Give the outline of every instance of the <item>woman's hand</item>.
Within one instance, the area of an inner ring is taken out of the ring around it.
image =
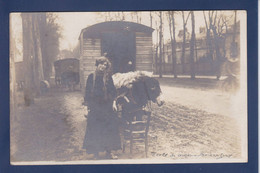
[[[112,106],[114,111],[117,111],[117,105],[115,99],[113,102],[113,106]]]

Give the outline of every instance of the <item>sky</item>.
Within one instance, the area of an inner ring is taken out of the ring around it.
[[[60,45],[60,49],[70,49],[76,46],[78,39],[80,33],[82,29],[97,23],[104,22],[105,22],[105,13],[89,12],[77,13],[74,12],[70,13],[57,13],[59,19],[58,23],[62,26],[63,30],[63,38]],[[149,12],[139,12],[139,15],[142,16],[141,24],[143,24],[147,26],[150,26],[150,17]],[[176,15],[176,23],[179,25],[176,25],[176,29],[177,33],[181,28],[182,30],[182,20],[181,15]],[[165,26],[166,24],[165,29],[164,35],[165,39],[170,39],[169,34],[168,28],[168,24],[164,20]],[[196,29],[198,33],[198,31],[200,26],[204,26],[205,24],[204,20],[199,20],[197,21]],[[129,12],[125,12],[126,17],[125,21],[130,21],[136,22],[135,18],[134,17],[134,21],[132,20],[131,15]],[[203,13],[201,11],[201,15],[198,11],[197,14],[195,14],[197,18],[201,18]],[[158,17],[154,19],[153,24],[155,24],[155,22],[159,23],[159,21]],[[156,32],[154,32],[153,39],[154,42],[156,42]],[[189,21],[188,24],[188,28],[190,24],[190,22]],[[114,14],[116,13],[118,12],[114,12]],[[165,20],[167,20],[166,17]]]
[[[82,29],[97,23],[104,22],[106,17],[108,16],[108,11],[107,13],[103,12],[69,12],[64,13],[57,13],[59,20],[57,21],[62,27],[63,38],[61,40],[60,45],[60,49],[72,49],[77,45],[79,35]],[[202,11],[194,11],[195,19],[195,33],[199,33],[199,27],[205,27],[205,22],[204,17]],[[176,36],[179,31],[183,29],[183,24],[181,12],[177,11],[175,14],[175,18]],[[146,11],[147,12],[138,12],[138,14],[142,19],[140,23],[150,27],[150,12]],[[168,23],[168,19],[166,16],[163,18],[164,28],[164,35],[165,41],[169,40],[170,36]],[[125,16],[125,21],[136,22],[136,19],[131,17],[131,12],[124,12]],[[153,16],[153,28],[156,29],[155,23],[159,24],[158,12],[154,12]],[[234,11],[219,11],[218,14],[223,13],[228,16],[234,15]],[[190,17],[187,23],[187,28],[190,33],[191,31],[191,22]],[[154,44],[157,41],[156,36],[156,31],[153,31],[153,40]],[[119,13],[117,12],[110,12],[111,17]],[[189,12],[184,12],[186,18]]]
[[[77,45],[80,32],[83,29],[94,24],[107,21],[105,19],[108,15],[113,16],[119,13],[117,12],[60,12],[59,13],[55,13],[58,17],[57,23],[61,26],[61,33],[63,37],[60,40],[60,50],[65,50],[63,49],[72,50]],[[16,61],[22,60],[22,24],[21,20],[20,13],[12,13],[10,16],[10,30],[11,34],[14,39],[18,49],[21,53],[16,55]],[[200,27],[205,27],[205,23],[202,11],[194,11],[195,19],[195,33],[198,33]],[[142,19],[140,23],[150,27],[150,12],[138,12],[138,14]],[[181,12],[177,11],[175,16],[176,28],[176,36],[182,28],[182,19]],[[169,26],[168,27],[167,17],[164,17],[163,24],[164,22],[164,38],[165,42],[170,39]],[[136,22],[136,18],[132,18],[131,15],[134,12],[124,12],[125,16],[125,21],[129,21]],[[159,22],[158,12],[155,12],[158,14],[154,14],[153,23],[153,28],[156,29],[155,24]],[[223,13],[230,16],[234,14],[234,11],[222,11],[217,14]],[[153,33],[153,42],[155,43],[157,40],[157,35],[155,30]],[[191,22],[190,17],[187,24],[188,31],[192,30],[191,29]],[[238,21],[240,15],[245,13],[245,11],[238,13]],[[189,12],[185,11],[185,18]]]

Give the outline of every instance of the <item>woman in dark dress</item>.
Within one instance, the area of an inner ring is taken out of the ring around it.
[[[115,112],[116,108],[116,105],[114,100],[116,96],[116,89],[113,82],[112,78],[109,72],[110,64],[109,60],[105,57],[102,57],[96,60],[96,71],[88,76],[86,84],[86,89],[85,93],[84,102],[88,109],[87,123],[86,132],[83,145],[83,148],[85,148],[87,153],[92,154],[97,158],[99,157],[99,152],[103,152],[106,151],[107,158],[112,158],[111,150],[121,150],[121,144],[119,130],[119,120]]]

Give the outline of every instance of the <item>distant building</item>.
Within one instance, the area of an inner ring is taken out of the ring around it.
[[[210,60],[209,53],[207,35],[207,30],[204,26],[199,28],[199,33],[196,33],[196,41],[194,53],[195,71],[197,75],[215,75],[215,70],[214,72],[216,60],[217,58],[215,52],[213,52],[213,56]],[[235,26],[233,25],[225,30],[221,36],[218,41],[220,48],[220,53],[222,57],[220,57],[224,60],[228,58],[239,58],[240,40],[240,22],[236,22],[236,33],[233,32]],[[186,34],[185,54],[184,61],[183,65],[181,59],[182,55],[183,39],[183,30],[180,30],[176,39],[176,68],[177,74],[190,74],[190,33]],[[163,63],[162,68],[163,74],[173,74],[172,55],[172,50],[171,41],[168,41],[163,48]],[[210,42],[214,51],[215,41],[214,39],[211,39]],[[153,71],[158,74],[158,68]],[[213,33],[210,33],[212,37],[213,37]]]

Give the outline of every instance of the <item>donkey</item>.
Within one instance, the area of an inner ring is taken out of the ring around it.
[[[117,104],[121,107],[122,113],[122,118],[131,118],[130,115],[135,112],[137,112],[140,110],[144,110],[145,107],[151,102],[157,103],[158,106],[163,106],[164,102],[162,98],[162,94],[159,82],[154,78],[141,72],[128,72],[130,73],[125,73],[123,77],[121,75],[121,79],[125,80],[124,82],[120,81],[119,77],[117,75],[113,76],[117,90],[118,95],[116,101],[117,99]],[[131,76],[132,74],[132,77],[128,78],[124,76],[128,76],[127,75]],[[119,85],[120,82],[125,84],[123,84]]]

